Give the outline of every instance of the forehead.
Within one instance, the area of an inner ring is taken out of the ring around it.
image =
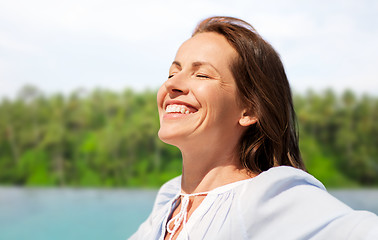
[[[177,53],[175,60],[185,63],[185,62],[189,62],[188,63],[197,61],[204,62],[208,62],[218,68],[223,68],[226,66],[230,66],[232,60],[236,58],[237,53],[231,45],[230,45],[225,37],[217,33],[210,32],[206,32],[197,34],[182,44]]]

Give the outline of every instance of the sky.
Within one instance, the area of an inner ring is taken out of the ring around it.
[[[256,29],[280,54],[292,87],[297,92],[304,92],[310,89],[321,91],[330,87],[339,93],[347,89],[362,94],[378,95],[378,0],[336,0],[332,1],[320,0],[290,0],[282,1],[264,0],[217,0],[168,1],[146,0],[131,1],[111,0],[70,0],[64,1],[42,0],[0,0],[0,98],[15,98],[23,85],[34,85],[47,94],[61,93],[68,94],[78,89],[106,88],[116,91],[131,88],[138,90],[148,89],[156,89],[167,79],[168,70],[181,43],[190,37],[194,28],[199,21],[210,16],[221,15],[238,17],[252,24]]]

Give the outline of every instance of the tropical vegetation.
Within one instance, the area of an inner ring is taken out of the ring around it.
[[[0,103],[0,185],[40,186],[122,187],[156,187],[181,173],[181,155],[177,148],[162,143],[157,137],[159,126],[158,115],[156,107],[156,90],[148,90],[140,92],[129,89],[119,92],[98,89],[91,92],[76,91],[67,96],[60,94],[46,95],[33,86],[25,86],[16,99],[3,99]],[[378,98],[373,96],[357,95],[350,91],[336,95],[331,89],[323,92],[309,91],[305,94],[293,94],[300,130],[300,148],[309,172],[319,179],[328,187],[378,186]]]

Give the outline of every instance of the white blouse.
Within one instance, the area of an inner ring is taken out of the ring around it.
[[[312,176],[301,170],[285,166],[272,168],[251,179],[244,180],[225,185],[208,192],[204,200],[187,220],[184,229],[178,235],[178,240],[187,239],[195,240],[206,239],[247,239],[270,240],[275,239],[286,240],[313,239],[355,239],[378,240],[378,218],[375,214],[365,211],[355,211],[329,194],[321,183]],[[181,189],[181,177],[177,177],[164,184],[159,191],[151,214],[134,235],[131,236],[130,240],[164,240],[168,218],[172,211],[172,205],[180,195]]]

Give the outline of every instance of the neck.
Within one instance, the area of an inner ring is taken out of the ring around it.
[[[254,177],[243,168],[239,162],[239,160],[234,151],[225,152],[224,149],[217,151],[217,149],[211,152],[207,149],[202,150],[203,148],[195,153],[192,148],[190,152],[182,151],[183,161],[183,170],[181,187],[183,193],[189,194],[209,191],[221,186],[234,182]],[[219,152],[223,152],[220,157]]]

